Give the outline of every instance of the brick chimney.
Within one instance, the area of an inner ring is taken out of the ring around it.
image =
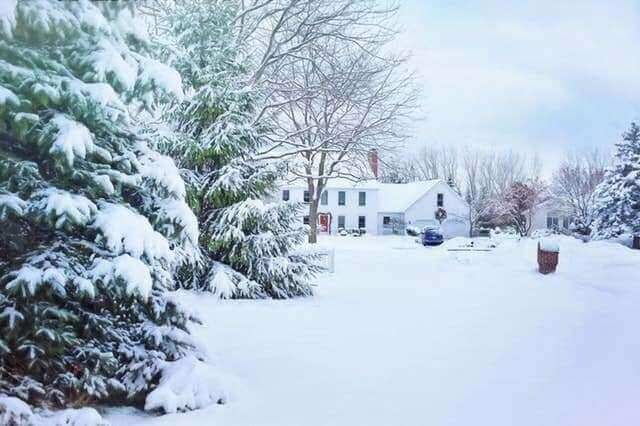
[[[379,162],[378,153],[376,149],[373,149],[369,151],[368,156],[369,164],[372,172],[376,180],[378,179],[379,175]]]

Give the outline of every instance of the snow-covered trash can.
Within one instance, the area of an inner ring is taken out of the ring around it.
[[[543,239],[538,242],[537,258],[539,267],[539,272],[543,274],[547,274],[555,272],[558,264],[559,256],[559,245],[556,241],[549,239]]]

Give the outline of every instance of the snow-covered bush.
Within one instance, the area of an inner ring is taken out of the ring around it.
[[[265,199],[284,172],[283,164],[255,160],[257,151],[267,144],[264,134],[265,123],[260,118],[261,97],[260,88],[248,84],[248,64],[242,62],[235,19],[239,3],[217,0],[208,2],[178,2],[164,17],[168,29],[166,56],[184,78],[187,96],[165,115],[172,125],[172,132],[161,129],[165,139],[160,147],[174,158],[181,168],[188,184],[188,198],[201,226],[201,257],[180,270],[180,280],[184,286],[210,290],[222,298],[250,298],[267,297],[284,298],[312,295],[311,278],[319,270],[316,255],[294,255],[293,250],[306,239],[307,229],[297,222],[301,206],[291,203],[266,204],[259,200]],[[193,16],[199,17],[198,26],[193,23]]]
[[[198,409],[213,404],[224,404],[229,400],[228,387],[228,381],[225,376],[214,368],[192,356],[189,356],[173,362],[166,362],[162,369],[161,378],[158,386],[146,397],[145,408],[148,411],[161,410],[166,413],[174,413],[178,411],[185,411]]]
[[[186,205],[184,185],[172,160],[151,150],[138,129],[137,113],[173,96],[182,97],[179,73],[146,57],[149,50],[142,21],[135,21],[134,3],[34,0],[3,4],[0,27],[0,227],[0,392],[34,404],[66,405],[75,402],[140,400],[153,388],[167,362],[174,362],[193,351],[186,329],[189,316],[165,296],[165,289],[172,286],[173,270],[198,242],[197,221]],[[75,413],[75,417],[90,418],[92,413]]]

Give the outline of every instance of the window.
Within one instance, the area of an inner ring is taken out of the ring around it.
[[[338,216],[338,228],[345,228],[345,216]]]
[[[310,201],[310,194],[308,190],[305,190],[303,196],[303,200],[305,203],[309,203]]]
[[[324,191],[321,196],[321,205],[328,205],[328,192],[326,191]]]
[[[443,207],[444,205],[444,194],[442,193],[438,193],[437,196],[437,207]]]
[[[282,193],[282,200],[285,201],[289,201],[290,197],[290,191],[288,190],[283,190]]]
[[[366,226],[366,217],[364,216],[359,216],[358,219],[358,227],[361,228],[365,228]]]
[[[547,228],[557,228],[558,226],[558,217],[551,216],[547,216]]]
[[[567,217],[563,217],[563,228],[565,229],[569,229],[569,218]]]
[[[391,221],[391,220],[390,216],[383,216],[383,225],[390,225]]]
[[[306,214],[303,218],[303,224],[308,225],[309,225],[310,222],[308,214],[307,216]]]
[[[338,205],[343,206],[347,205],[346,204],[346,195],[345,191],[339,191],[338,194]]]
[[[366,192],[361,191],[360,193],[359,191],[359,206],[365,206],[366,204]]]

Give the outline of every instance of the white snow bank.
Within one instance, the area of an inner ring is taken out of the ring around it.
[[[536,239],[552,236],[554,234],[552,230],[548,229],[541,229],[539,230],[534,230],[531,234],[531,238]]]
[[[28,405],[18,398],[0,395],[0,425],[25,425],[32,424],[34,417],[30,407]]]
[[[103,419],[99,413],[95,409],[87,407],[77,409],[68,409],[55,412],[52,416],[42,417],[41,423],[36,422],[36,426],[43,426],[47,425],[52,426],[108,426],[111,424]]]
[[[148,267],[142,261],[127,254],[124,254],[112,260],[102,259],[96,259],[90,273],[93,278],[113,283],[119,280],[124,281],[126,293],[130,295],[139,294],[143,299],[147,299],[152,289],[153,283]]]
[[[317,297],[282,301],[220,301],[212,294],[182,290],[178,297],[202,319],[205,325],[193,327],[194,337],[206,343],[208,351],[218,356],[220,369],[247,380],[240,394],[225,406],[160,417],[137,412],[109,414],[113,424],[150,426],[169,425],[263,425],[296,426],[356,425],[379,426],[397,425],[500,426],[581,425],[626,426],[640,424],[637,396],[640,347],[637,325],[640,320],[640,251],[605,242],[584,243],[573,238],[558,236],[564,257],[558,272],[548,277],[536,273],[537,239],[502,240],[494,251],[482,253],[458,252],[421,247],[405,236],[368,236],[360,239],[321,235],[320,243],[336,249],[336,273],[318,276]]]
[[[543,238],[538,242],[539,246],[542,251],[553,252],[558,253],[560,250],[559,242],[557,240],[549,238]]]
[[[107,248],[115,254],[127,253],[139,259],[144,253],[149,259],[163,259],[168,260],[172,259],[172,253],[168,241],[161,234],[154,230],[147,218],[124,206],[110,203],[102,202],[99,206],[99,210],[92,225],[102,233],[98,240],[104,241]]]
[[[162,370],[159,386],[147,396],[144,409],[148,411],[161,409],[166,413],[174,413],[178,411],[196,410],[212,404],[225,404],[229,399],[229,394],[223,384],[228,382],[225,376],[216,369],[190,355],[177,361],[166,363]]]
[[[0,425],[13,426],[103,426],[109,426],[109,422],[103,419],[95,409],[86,407],[78,409],[68,409],[52,412],[45,411],[42,415],[33,413],[30,406],[18,398],[0,395]]]

